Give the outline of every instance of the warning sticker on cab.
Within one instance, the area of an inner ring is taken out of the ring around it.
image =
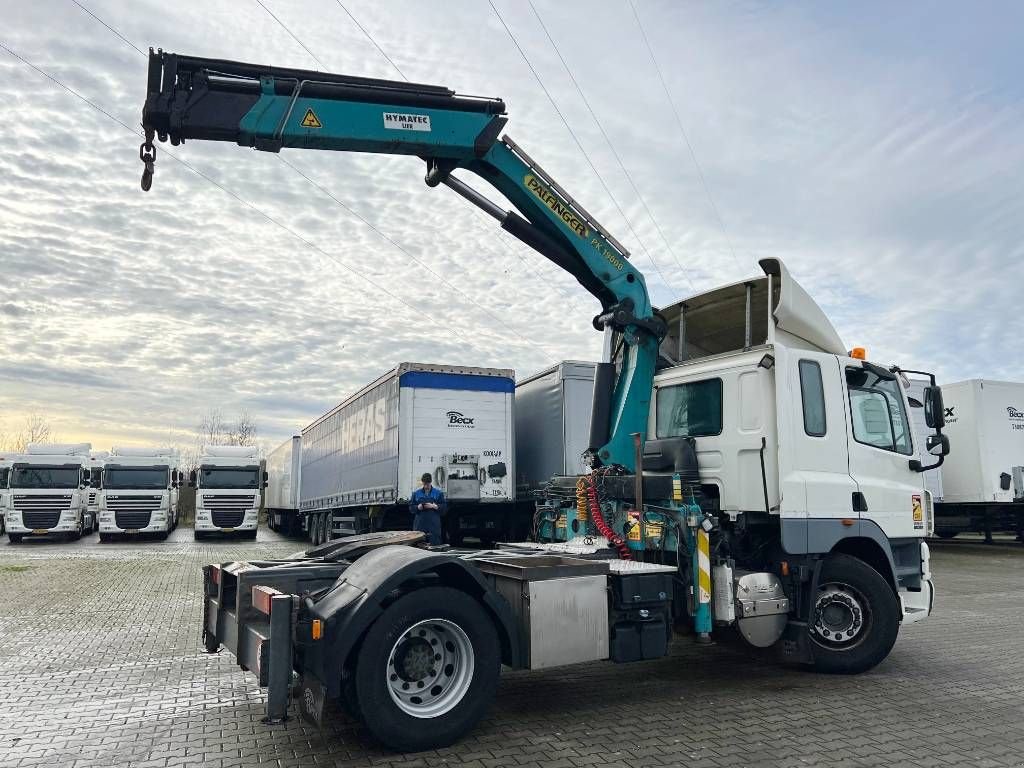
[[[431,124],[429,115],[406,113],[394,113],[384,112],[383,117],[384,125],[385,129],[418,131],[427,132],[431,132]]]
[[[324,126],[311,108],[307,108],[306,112],[300,123],[301,127],[314,129],[318,129]]]
[[[912,497],[912,503],[913,523],[915,529],[924,529],[924,517],[921,499],[921,495],[915,494]]]

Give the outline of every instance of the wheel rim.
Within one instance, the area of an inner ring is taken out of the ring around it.
[[[391,650],[385,671],[389,693],[393,701],[405,713],[416,718],[434,718],[447,713],[462,700],[472,683],[475,661],[472,645],[464,629],[445,619],[429,619],[418,622],[406,629]]]
[[[844,650],[858,645],[870,632],[872,621],[871,605],[857,589],[846,583],[830,582],[821,586],[812,613],[811,637],[822,647],[833,650]]]

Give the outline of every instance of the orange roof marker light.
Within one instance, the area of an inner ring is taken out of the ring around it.
[[[850,352],[850,357],[856,359],[862,360],[866,360],[867,356],[866,349],[862,347],[853,347]]]

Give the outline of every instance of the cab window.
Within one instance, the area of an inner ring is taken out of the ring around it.
[[[821,370],[817,361],[801,360],[799,364],[799,370],[804,428],[807,435],[817,437],[824,437],[827,430],[825,404]]]
[[[854,439],[858,442],[878,448],[906,455],[912,454],[912,444],[908,419],[899,385],[895,378],[890,378],[868,368],[849,367],[846,371]]]
[[[656,404],[656,434],[658,438],[677,437],[696,437],[717,435],[722,433],[722,379],[715,378],[706,380],[658,388]]]

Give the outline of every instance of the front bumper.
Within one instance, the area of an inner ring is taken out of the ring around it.
[[[6,531],[10,533],[26,535],[42,535],[74,533],[79,530],[80,524],[78,515],[74,513],[62,513],[57,525],[49,528],[29,528],[24,525],[22,514],[18,511],[6,510],[4,515]]]
[[[104,533],[134,535],[134,534],[163,533],[170,530],[171,520],[169,516],[165,516],[163,520],[156,520],[152,518],[148,526],[137,528],[122,528],[118,526],[115,520],[114,515],[110,515],[108,520],[106,513],[100,515],[99,522],[99,532]]]
[[[196,531],[203,532],[218,532],[227,533],[257,530],[258,525],[259,513],[258,509],[252,509],[246,511],[242,521],[237,525],[229,527],[218,526],[213,523],[210,511],[205,509],[197,509],[194,526]]]

